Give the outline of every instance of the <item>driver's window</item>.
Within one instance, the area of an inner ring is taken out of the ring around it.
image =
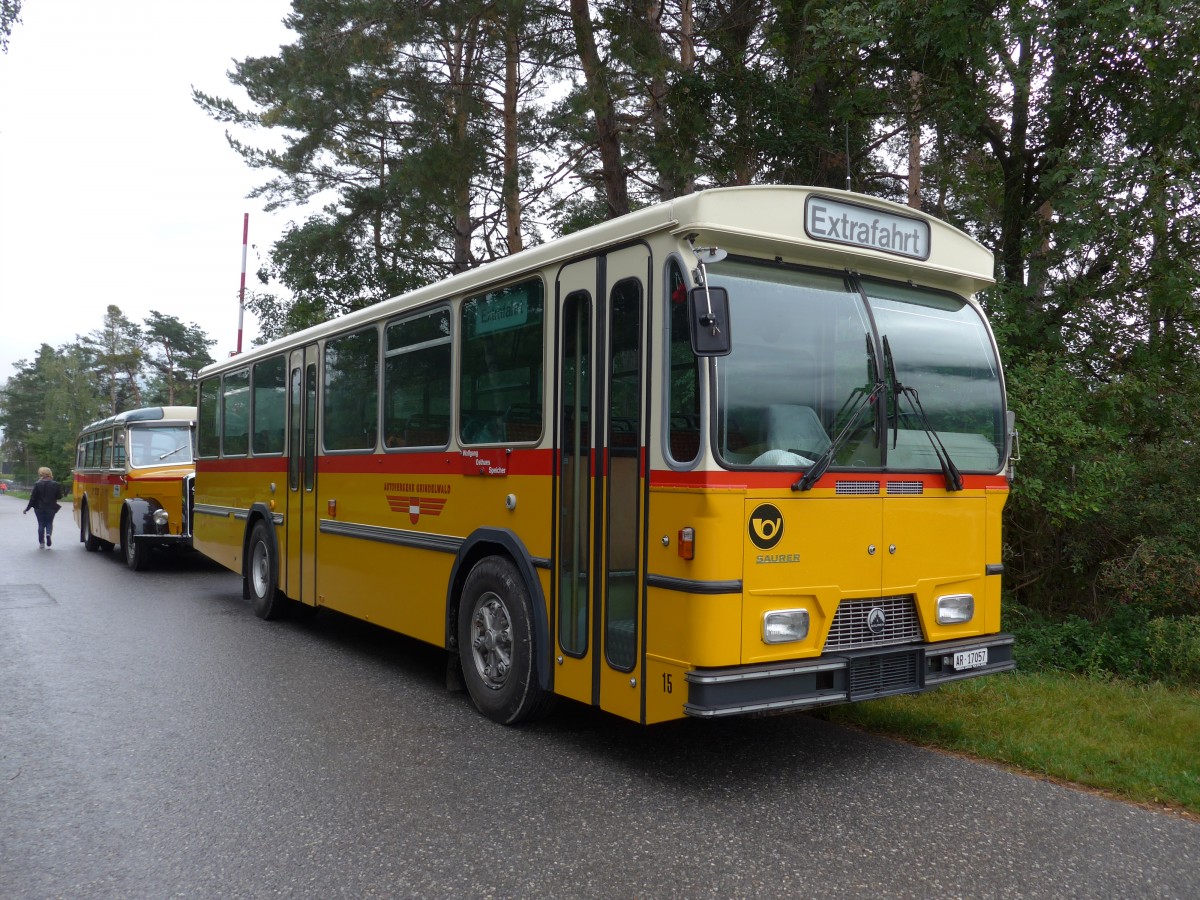
[[[699,386],[699,360],[692,351],[687,314],[687,287],[682,270],[677,261],[672,260],[668,267],[666,296],[668,303],[669,347],[668,400],[669,417],[668,428],[668,449],[670,458],[679,463],[690,463],[696,459],[700,451],[701,421]]]

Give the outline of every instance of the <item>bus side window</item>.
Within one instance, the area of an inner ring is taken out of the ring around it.
[[[114,435],[113,452],[113,459],[112,463],[114,468],[125,468],[126,464],[126,438],[124,430],[117,430]]]
[[[378,433],[378,408],[379,343],[377,330],[373,327],[367,330],[329,339],[326,343],[324,353],[324,392],[322,418],[324,450],[368,450],[376,448]]]
[[[282,454],[284,447],[284,424],[286,409],[286,367],[284,358],[279,356],[255,364],[253,368],[252,439],[252,449],[255,454]]]
[[[449,309],[442,309],[390,323],[387,327],[384,368],[384,384],[385,446],[390,448],[409,447],[442,447],[448,444],[450,435],[451,375],[451,321]]]
[[[544,333],[544,288],[540,279],[535,278],[463,301],[461,309],[462,349],[460,361],[460,440],[467,444],[538,440],[543,427]]]
[[[224,455],[246,455],[249,448],[249,408],[250,372],[248,367],[225,375],[222,402],[222,451]]]
[[[197,455],[207,457],[219,456],[220,444],[220,434],[219,401],[221,390],[221,380],[219,376],[207,379],[201,383],[198,393],[199,407],[197,429]]]

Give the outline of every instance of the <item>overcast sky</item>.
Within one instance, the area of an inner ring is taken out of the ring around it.
[[[200,326],[217,342],[210,351],[217,359],[236,348],[243,215],[249,212],[249,279],[287,223],[302,214],[291,209],[268,215],[245,195],[267,175],[250,170],[226,143],[223,125],[209,118],[191,99],[191,86],[219,96],[236,96],[227,76],[234,59],[273,54],[291,39],[281,20],[290,10],[289,0],[207,0],[199,5],[153,0],[26,0],[6,55],[0,55],[0,382],[12,375],[16,360],[32,360],[43,342],[56,347],[100,327],[107,305],[115,304],[131,319],[141,323],[152,309]],[[247,313],[244,350],[256,332]]]

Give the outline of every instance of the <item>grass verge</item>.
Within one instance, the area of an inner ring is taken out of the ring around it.
[[[1026,772],[1097,789],[1133,802],[1168,807],[1200,816],[1200,691],[1157,684],[1139,685],[1042,672],[1008,674],[950,685],[925,694],[901,696],[826,709],[829,720],[1012,766]]]

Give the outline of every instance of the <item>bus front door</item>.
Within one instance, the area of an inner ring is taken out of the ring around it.
[[[642,629],[646,468],[645,380],[647,285],[651,282],[647,248],[636,246],[564,267],[558,278],[559,316],[557,493],[555,574],[556,692],[638,721],[643,718],[642,663]]]
[[[308,605],[316,605],[316,538],[318,527],[316,503],[316,416],[318,347],[311,345],[291,352],[289,363],[289,397],[288,486],[284,533],[285,537],[284,591],[286,595]]]

